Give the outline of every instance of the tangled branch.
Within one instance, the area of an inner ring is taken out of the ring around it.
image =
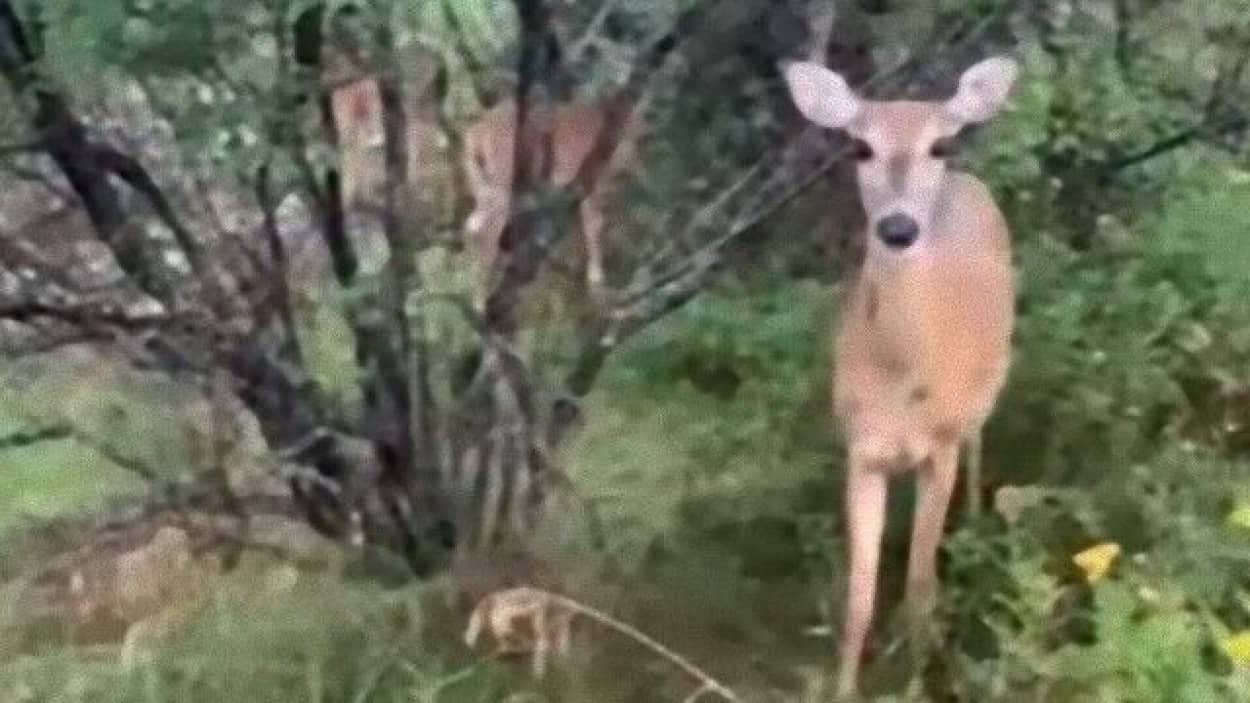
[[[498,645],[498,653],[532,651],[534,672],[540,678],[545,671],[546,659],[551,651],[566,655],[570,648],[570,629],[574,616],[583,616],[642,646],[681,670],[700,685],[685,701],[695,701],[705,693],[712,693],[731,703],[741,703],[741,699],[732,690],[686,658],[639,629],[602,611],[560,594],[531,587],[519,587],[489,594],[476,606],[469,619],[465,634],[465,643],[472,648],[487,628]],[[532,632],[531,642],[525,642],[520,630],[523,625]]]

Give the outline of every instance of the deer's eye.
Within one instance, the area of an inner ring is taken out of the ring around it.
[[[861,139],[853,139],[851,143],[850,152],[850,156],[857,161],[867,161],[873,158],[874,152],[871,146],[865,141]]]
[[[930,154],[933,158],[940,159],[945,159],[955,155],[958,149],[958,145],[954,139],[949,137],[945,137],[936,140],[932,145],[930,149]]]

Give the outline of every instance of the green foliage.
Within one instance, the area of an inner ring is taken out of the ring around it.
[[[1231,507],[1243,502],[1250,469],[1241,452],[1243,400],[1248,377],[1246,279],[1232,257],[1244,247],[1246,183],[1244,173],[1208,152],[1198,167],[1181,170],[1161,207],[1132,218],[1115,239],[1095,240],[1095,251],[1081,253],[1045,234],[1026,236],[1017,251],[1021,272],[1020,315],[1011,380],[989,429],[991,471],[997,482],[1034,483],[1058,489],[1057,501],[1029,510],[1011,533],[995,538],[979,528],[958,533],[948,546],[952,591],[948,600],[967,652],[955,678],[969,698],[979,700],[1242,700],[1247,694],[1245,675],[1231,671],[1215,645],[1217,637],[1246,626],[1245,585],[1250,577],[1244,531],[1224,524]],[[1071,554],[1102,539],[1122,544],[1128,557],[1110,579],[1091,588],[1076,583]]]
[[[934,664],[946,675],[930,691],[977,701],[1250,701],[1247,665],[1220,651],[1221,638],[1250,628],[1250,532],[1227,519],[1250,508],[1250,349],[1250,175],[1237,140],[1185,145],[1123,170],[1113,165],[1209,117],[1211,79],[1235,54],[1247,28],[1241,1],[1221,1],[1135,4],[1127,45],[1117,45],[1111,3],[1072,3],[1068,19],[1022,17],[1012,26],[1023,71],[1010,106],[979,141],[970,167],[989,181],[1012,223],[1021,298],[1009,385],[987,430],[986,476],[990,488],[1022,484],[1049,497],[1009,520],[998,514],[973,523],[956,508],[944,548],[942,609],[948,637]],[[643,333],[615,356],[587,405],[588,425],[561,460],[598,519],[599,536],[641,625],[724,667],[730,681],[760,674],[761,700],[791,699],[811,670],[828,671],[830,640],[807,637],[836,632],[837,614],[840,455],[828,411],[830,291],[818,284],[753,276],[751,285],[722,285]],[[462,650],[417,636],[421,621],[400,596],[376,588],[306,581],[285,598],[252,599],[255,583],[224,587],[202,616],[135,674],[120,673],[115,657],[67,647],[0,660],[0,688],[27,700],[87,701],[218,700],[497,700],[521,686],[487,663],[452,674]],[[276,7],[179,1],[118,3],[59,0],[46,3],[51,78],[85,101],[116,84],[76,80],[86,64],[137,77],[178,128],[180,145],[203,162],[247,174],[296,127],[283,105],[274,43],[254,31],[272,22]],[[778,98],[776,76],[743,75],[741,63],[698,72],[701,92],[677,80],[656,89],[648,177],[630,194],[631,217],[665,224],[781,136],[765,105]],[[201,465],[170,408],[181,402],[170,387],[83,389],[79,378],[61,377],[28,385],[12,420],[72,418],[98,448],[157,467],[166,479]],[[62,442],[0,454],[0,529],[21,519],[97,509],[109,495],[138,485],[133,476],[77,444]],[[432,45],[452,62],[452,98],[457,110],[474,109],[459,48],[480,63],[505,65],[515,42],[515,19],[505,2],[374,4],[396,14],[399,41]],[[344,314],[357,299],[329,299],[301,322],[310,366],[320,386],[350,409],[359,403]],[[422,303],[467,289],[460,260],[422,261],[429,295],[409,309],[442,348],[459,351],[472,336],[452,307]],[[887,623],[894,608],[910,505],[893,503],[878,623]],[[1101,541],[1120,545],[1124,553],[1105,578],[1089,584],[1071,557]],[[674,5],[646,3],[622,9],[624,34],[662,26]],[[595,92],[614,77],[608,61],[577,69],[582,91]],[[989,17],[1002,4],[944,2],[935,11]],[[900,35],[937,21],[924,3],[902,3],[912,15]],[[613,39],[596,49],[619,59],[630,42]],[[886,672],[868,682],[874,691],[901,688]],[[585,23],[595,14],[589,3],[569,12]],[[621,675],[602,688],[621,691]]]
[[[97,511],[104,508],[108,497],[120,494],[136,493],[142,489],[142,483],[132,474],[104,459],[90,448],[72,440],[62,440],[0,451],[0,474],[3,484],[0,494],[0,533],[4,533],[28,522],[54,518],[81,511]],[[7,408],[0,406],[0,435],[31,428],[27,418],[5,412]]]
[[[1064,582],[1047,573],[1047,557],[1023,531],[996,538],[963,534],[950,547],[957,575],[971,563],[995,563],[998,590],[976,616],[994,634],[996,656],[971,657],[960,652],[953,657],[955,689],[964,697],[988,701],[1037,700],[1090,701],[1118,700],[1167,701],[1241,700],[1247,692],[1246,678],[1212,661],[1213,622],[1200,605],[1195,609],[1192,595],[1162,573],[1148,571],[1155,565],[1139,554],[1114,579],[1088,586]],[[955,596],[956,608],[972,604],[962,602],[962,593]]]
[[[318,574],[301,574],[291,589],[276,591],[251,569],[214,581],[213,595],[181,628],[138,645],[130,672],[120,667],[117,646],[32,652],[0,661],[0,684],[7,701],[73,703],[150,703],[154,701],[206,701],[243,700],[271,703],[294,700],[345,703],[421,700],[446,703],[498,700],[505,678],[479,664],[457,669],[428,648],[422,632],[425,625],[419,589],[392,591]]]
[[[610,370],[606,387],[592,401],[596,420],[577,442],[569,462],[582,489],[610,522],[614,551],[637,560],[654,540],[676,535],[692,523],[708,531],[739,530],[752,519],[764,522],[787,514],[812,482],[823,484],[833,457],[821,367],[826,365],[830,294],[812,281],[780,286],[763,294],[732,293],[706,296],[659,324],[625,350]]]
[[[1248,223],[1242,203],[1248,191],[1239,170],[1226,169],[1213,176],[1208,172],[1190,185],[1178,184],[1175,195],[1161,214],[1141,217],[1124,243],[1107,242],[1094,252],[1081,254],[1043,234],[1023,241],[1019,247],[1021,312],[1017,334],[1017,356],[1003,406],[1013,408],[993,423],[1003,445],[1029,448],[1007,461],[1019,475],[1038,478],[1048,465],[1046,480],[1071,480],[1080,476],[1099,476],[1107,463],[1140,460],[1156,454],[1162,444],[1186,440],[1240,441],[1238,432],[1209,432],[1231,416],[1239,426],[1232,400],[1245,387],[1248,326],[1245,277],[1230,261],[1244,244],[1240,234]]]
[[[1228,44],[1244,30],[1244,9],[1236,2],[1220,0],[1178,13],[1172,2],[1136,8],[1121,47],[1110,2],[1076,3],[1052,11],[1060,18],[1048,23],[1048,30],[1024,36],[1015,52],[1023,69],[1009,109],[996,120],[975,160],[974,170],[987,176],[1001,201],[1009,203],[1014,225],[1085,243],[1096,216],[1120,208],[1147,206],[1171,185],[1174,148],[1127,168],[1117,166],[1190,129],[1205,125],[1217,133],[1229,118],[1222,107],[1238,99],[1215,79],[1235,60],[1239,49]],[[1153,30],[1158,38],[1144,39]]]
[[[1193,165],[1179,170],[1164,202],[1096,235],[1089,251],[1079,251],[1059,236],[1017,229],[1020,312],[1010,384],[988,429],[987,471],[991,484],[1036,484],[1053,494],[1005,532],[1000,521],[959,526],[946,545],[944,605],[957,649],[944,657],[951,687],[970,700],[1231,700],[1246,696],[1246,681],[1219,652],[1217,639],[1250,623],[1244,587],[1250,578],[1244,529],[1229,528],[1224,519],[1250,493],[1250,468],[1243,455],[1250,324],[1244,277],[1247,176],[1226,158],[1195,150]],[[777,583],[788,572],[819,574],[831,552],[829,515],[835,460],[826,405],[828,294],[818,288],[777,283],[707,296],[652,330],[622,355],[601,395],[584,447],[573,462],[578,479],[609,518],[611,546],[644,572],[648,547],[660,543],[682,555],[720,554],[731,563],[723,567],[688,560],[686,568],[718,572],[724,567],[755,584]],[[1108,581],[1086,587],[1070,557],[1096,541],[1122,544],[1125,556]],[[901,553],[888,549],[887,582],[904,567]]]

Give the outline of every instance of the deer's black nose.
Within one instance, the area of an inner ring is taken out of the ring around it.
[[[915,242],[919,232],[918,224],[909,216],[898,212],[887,216],[877,223],[877,233],[880,239],[888,246],[895,249],[903,249]]]

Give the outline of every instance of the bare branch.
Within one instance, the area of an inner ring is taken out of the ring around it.
[[[809,127],[778,151],[767,153],[744,171],[693,216],[683,235],[675,238],[635,272],[633,279],[617,298],[609,314],[586,332],[573,369],[565,379],[565,386],[574,398],[588,393],[611,352],[622,342],[651,323],[685,304],[702,289],[730,246],[824,176],[843,155],[842,151],[811,154],[811,144],[819,142],[820,130]],[[861,89],[866,89],[897,78],[909,70],[916,58],[915,54],[904,57],[895,65],[874,75]],[[714,233],[714,237],[677,262],[668,262],[681,242],[695,240],[695,233]],[[988,24],[978,24],[959,44],[974,41]]]
[[[581,60],[582,56],[586,51],[596,40],[606,20],[623,0],[601,0],[600,6],[580,36],[570,47],[567,53],[567,59],[569,63],[574,65]]]
[[[287,253],[279,232],[276,215],[276,206],[271,190],[271,181],[269,164],[265,163],[258,170],[255,177],[255,194],[262,211],[264,233],[269,251],[268,284],[272,293],[273,304],[276,308],[285,334],[285,354],[297,364],[302,364],[302,353],[290,299],[290,295]]]
[[[1132,16],[1127,0],[1114,0],[1113,6],[1115,26],[1114,53],[1117,66],[1121,73],[1127,76],[1131,69],[1131,31],[1130,24]]]
[[[550,80],[554,74],[547,54],[543,51],[552,33],[550,11],[544,0],[512,0],[521,26],[512,150],[513,176],[508,221],[500,235],[499,252],[494,268],[504,271],[498,285],[487,297],[486,316],[491,326],[510,336],[517,325],[513,313],[520,291],[535,274],[549,247],[534,245],[558,238],[561,228],[553,227],[543,215],[535,212],[534,200],[550,166],[550,128],[534,116],[548,114],[549,91],[541,89],[544,78]],[[545,225],[545,231],[535,232]]]
[[[107,145],[95,144],[94,156],[103,168],[115,174],[147,199],[163,224],[170,229],[186,256],[194,271],[201,274],[205,274],[205,263],[202,250],[194,238],[181,222],[164,193],[144,167],[135,159]]]
[[[0,157],[8,156],[16,154],[20,154],[37,153],[43,151],[44,145],[36,140],[30,142],[11,144],[0,144]]]
[[[515,167],[514,193],[511,199],[513,211],[501,236],[499,264],[503,271],[500,282],[487,298],[487,320],[498,329],[509,330],[515,322],[510,319],[520,290],[528,284],[566,229],[551,214],[536,204],[535,185],[535,155],[548,153],[534,150],[533,140],[540,138],[538,133],[525,138],[527,114],[525,104],[531,82],[524,73],[535,74],[548,28],[543,10],[531,8],[521,0],[517,0],[519,10],[523,8],[532,15],[522,15],[523,41],[521,74],[518,88]],[[709,5],[708,0],[695,0],[678,17],[671,28],[642,54],[624,86],[608,104],[602,129],[567,190],[573,203],[581,202],[607,166],[621,143],[625,128],[636,111],[646,87],[682,39],[690,35]]]
[[[837,19],[838,10],[836,1],[827,2],[809,2],[807,8],[807,18],[809,43],[806,54],[809,61],[824,63],[830,39]]]
[[[1162,156],[1202,138],[1217,137],[1246,131],[1250,126],[1250,117],[1239,110],[1234,113],[1215,122],[1208,118],[1196,124],[1176,131],[1143,148],[1126,155],[1115,158],[1094,167],[1094,171],[1099,178],[1106,178],[1122,171]]]
[[[63,97],[38,80],[36,55],[10,0],[0,0],[0,72],[15,94],[32,97],[35,107],[30,117],[31,127],[45,151],[57,165],[82,203],[98,237],[111,248],[119,264],[143,290],[159,300],[168,302],[177,298],[177,285],[171,280],[159,255],[143,241],[123,210],[116,190],[108,178],[108,170],[98,156],[102,148],[90,139],[86,126]]]
[[[0,317],[18,322],[28,322],[36,318],[49,318],[74,325],[85,326],[111,325],[131,330],[147,329],[171,323],[176,319],[164,313],[140,314],[126,312],[115,306],[99,305],[71,305],[61,306],[38,301],[27,301],[16,303],[0,304]]]
[[[279,124],[275,123],[270,126],[272,142],[287,145],[287,152],[299,173],[304,188],[311,199],[323,241],[329,253],[336,278],[343,287],[350,287],[359,269],[359,260],[347,234],[340,175],[335,168],[326,173],[324,184],[318,177],[308,155],[308,143],[300,130],[282,131]],[[323,136],[333,151],[338,151],[339,131],[334,116],[330,93],[321,87],[323,40],[321,25],[326,5],[317,2],[298,17],[294,24],[294,59],[307,74],[300,74],[291,66],[287,50],[279,53],[276,85],[300,84],[292,109],[303,109],[308,96],[316,96],[315,103],[321,122]],[[273,32],[279,39],[281,48],[286,48],[285,16],[275,12]]]
[[[71,428],[65,425],[58,424],[42,428],[27,430],[20,430],[6,434],[0,436],[0,451],[26,447],[45,442],[56,441],[69,437],[72,433]]]
[[[700,684],[698,691],[686,700],[695,700],[704,692],[713,693],[729,703],[740,703],[742,699],[730,689],[688,659],[639,629],[600,610],[558,593],[526,586],[490,593],[474,609],[465,632],[466,643],[471,647],[475,644],[481,632],[488,629],[498,639],[508,640],[515,620],[523,617],[531,619],[538,649],[535,654],[540,656],[545,653],[541,641],[549,632],[541,625],[549,620],[564,620],[562,637],[567,639],[567,624],[573,615],[580,615],[625,637],[673,665]]]

